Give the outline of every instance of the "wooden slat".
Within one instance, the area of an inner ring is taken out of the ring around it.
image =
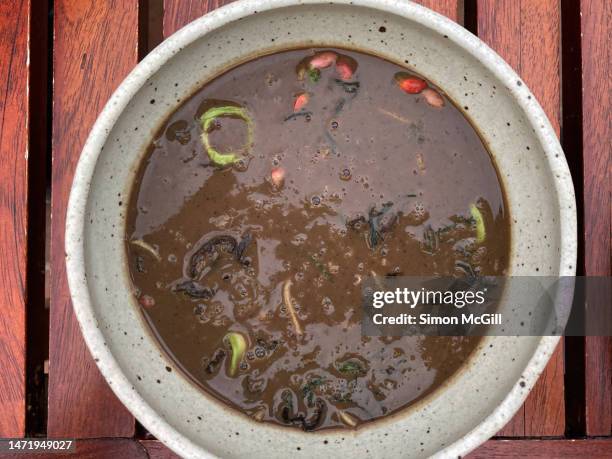
[[[612,436],[612,337],[587,337],[585,343],[585,409],[586,433],[590,436]]]
[[[414,0],[415,2],[449,18],[456,22],[462,23],[462,11],[463,1],[457,0]]]
[[[495,459],[499,458],[550,459],[574,459],[580,457],[598,459],[612,459],[612,439],[566,440],[490,440],[470,454],[465,459]]]
[[[525,431],[524,436],[562,436],[565,431],[565,404],[564,381],[564,363],[563,340],[555,351],[549,363],[525,402],[525,417],[524,421]]]
[[[163,34],[165,38],[192,21],[209,12],[219,7],[232,2],[232,0],[164,0]]]
[[[145,448],[150,459],[179,459],[179,456],[174,453],[170,450],[164,445],[160,442],[156,440],[141,440],[140,442],[144,448]]]
[[[26,256],[27,252],[28,128],[29,119],[28,100],[29,69],[28,60],[28,43],[30,4],[28,0],[18,1],[0,0],[0,109],[0,352],[2,367],[0,373],[0,437],[19,437],[25,434],[25,326],[26,292]]]
[[[51,254],[50,374],[49,379],[48,433],[49,437],[89,437],[132,436],[134,432],[134,419],[116,398],[102,378],[86,348],[71,306],[65,271],[64,250],[65,213],[73,174],[82,146],[95,119],[112,92],[137,62],[138,1],[110,1],[84,2],[80,0],[56,0],[54,6],[54,63],[53,144]]]
[[[560,130],[560,2],[545,0],[477,0],[477,35],[495,50],[518,72],[542,105],[558,135]],[[549,364],[522,408],[508,426],[499,433],[503,436],[525,435],[530,436],[554,436],[564,434],[565,425],[564,382],[562,344],[555,352]]]
[[[99,439],[79,441],[76,442],[76,452],[67,456],[76,459],[148,459],[149,456],[144,448],[136,441],[129,439],[123,439],[116,438],[112,439]]]
[[[231,2],[233,0],[164,0],[164,16],[163,27],[164,37],[167,37],[185,25],[210,11],[223,5]],[[459,0],[417,0],[416,2],[450,18],[457,21],[459,17]]]
[[[612,3],[607,0],[581,0],[581,9],[583,101],[582,111],[583,117],[583,199],[585,276],[612,276],[611,261],[611,187],[610,183],[611,157],[610,149],[612,111],[610,107],[610,76],[612,72],[609,47],[612,34]],[[612,435],[612,337],[587,337],[585,341],[585,374],[586,430],[588,435]]]

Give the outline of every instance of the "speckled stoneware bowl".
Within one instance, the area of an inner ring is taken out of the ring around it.
[[[102,372],[117,395],[146,428],[178,454],[187,457],[359,457],[454,457],[464,455],[498,431],[520,406],[554,350],[558,337],[485,337],[481,348],[465,367],[444,386],[401,414],[368,424],[355,431],[327,431],[310,433],[254,422],[205,395],[179,371],[166,371],[173,366],[152,336],[131,293],[124,242],[126,209],[120,203],[126,201],[146,146],[169,113],[200,86],[228,68],[265,53],[293,47],[316,46],[351,47],[383,57],[416,70],[444,90],[466,112],[487,143],[501,173],[512,220],[511,275],[574,275],[576,252],[576,220],[573,188],[565,157],[546,116],[532,94],[510,67],[475,36],[443,17],[407,1],[383,0],[324,1],[320,0],[244,0],[223,7],[183,28],[157,48],[133,70],[109,101],[90,134],[78,165],[69,202],[66,242],[68,278],[75,310],[87,343]],[[378,32],[383,23],[387,32]]]

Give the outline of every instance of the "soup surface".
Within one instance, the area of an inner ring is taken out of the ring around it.
[[[440,90],[396,64],[354,51],[337,50],[294,50],[261,57],[232,69],[202,87],[169,117],[151,144],[136,181],[128,212],[127,248],[136,295],[155,334],[177,365],[209,394],[259,421],[288,425],[307,430],[335,427],[350,428],[401,410],[435,389],[459,369],[478,345],[478,337],[368,337],[361,334],[361,285],[367,276],[503,274],[508,263],[509,227],[502,191],[492,160],[470,123]]]

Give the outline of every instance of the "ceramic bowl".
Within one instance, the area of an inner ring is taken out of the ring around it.
[[[151,334],[132,295],[124,243],[127,198],[145,148],[166,117],[197,88],[228,68],[263,54],[294,47],[346,47],[364,50],[413,69],[445,90],[458,106],[463,108],[486,142],[500,171],[512,219],[510,275],[574,275],[576,255],[576,221],[574,192],[567,163],[555,134],[535,97],[508,65],[476,37],[444,17],[409,2],[390,0],[241,0],[198,19],[167,39],[134,69],[110,99],[93,128],[80,157],[69,201],[66,241],[68,279],[75,311],[86,341],[102,373],[118,397],[148,430],[182,457],[217,457],[285,458],[295,454],[310,457],[457,457],[465,454],[497,432],[519,408],[556,347],[558,337],[488,337],[466,366],[440,389],[407,410],[354,431],[327,431],[311,433],[255,422],[210,398],[178,371],[166,371],[173,365]]]

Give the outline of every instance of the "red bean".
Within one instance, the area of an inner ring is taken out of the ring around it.
[[[345,81],[351,79],[353,75],[357,68],[357,62],[349,56],[339,55],[336,61],[336,71],[340,78]]]
[[[293,108],[294,112],[298,112],[307,104],[309,100],[309,96],[308,93],[303,92],[305,93],[299,93],[296,97],[294,102],[294,106]]]
[[[418,94],[428,87],[427,83],[423,80],[417,77],[411,75],[405,72],[399,72],[395,74],[395,80],[400,88],[405,92],[411,94]]]

